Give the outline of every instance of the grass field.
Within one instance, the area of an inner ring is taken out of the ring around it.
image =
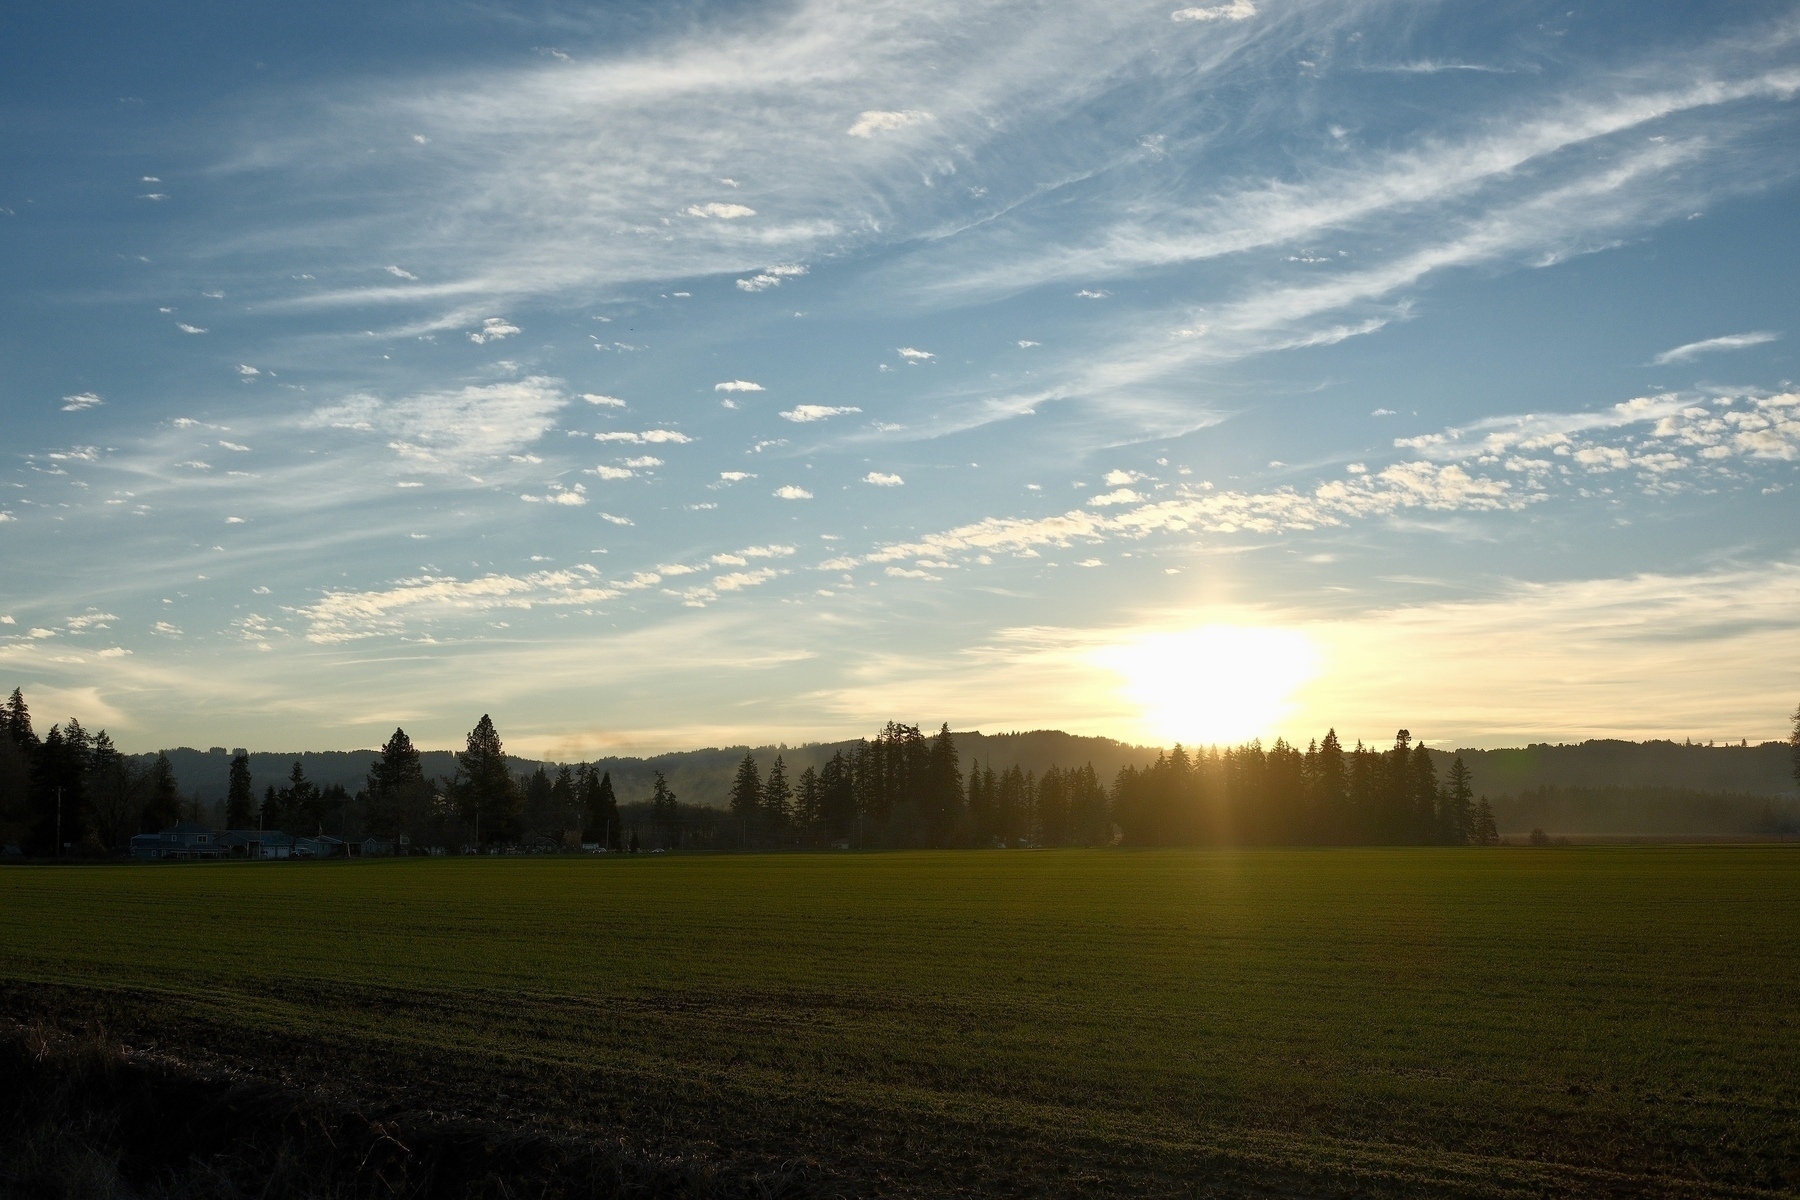
[[[810,1156],[868,1192],[1531,1194],[1794,1194],[1800,1187],[1800,849],[1612,846],[1557,849],[1067,852],[455,860],[0,870],[0,1011],[74,1025],[98,1015],[125,1039],[392,1103],[737,1155]]]

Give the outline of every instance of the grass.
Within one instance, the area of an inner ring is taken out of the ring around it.
[[[0,1011],[72,1024],[99,1017],[127,1039],[388,1103],[514,1123],[580,1129],[672,1151],[813,1158],[870,1192],[1544,1194],[1794,1194],[1800,1187],[1800,851],[1787,848],[1602,846],[1552,849],[990,853],[517,859],[0,870]]]

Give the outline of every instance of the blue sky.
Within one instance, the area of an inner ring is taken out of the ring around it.
[[[516,750],[562,755],[855,735],[890,717],[988,730],[1051,726],[1147,741],[1414,732],[1460,746],[1596,736],[1776,737],[1800,687],[1795,285],[1800,271],[1800,9],[1791,4],[1629,5],[820,3],[773,5],[63,6],[9,15],[0,46],[0,562],[0,681],[25,688],[43,722],[74,714],[131,746],[362,747],[402,723],[425,745],[450,745],[485,710]]]

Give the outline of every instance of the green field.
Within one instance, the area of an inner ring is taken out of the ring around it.
[[[873,1192],[1538,1194],[1794,1194],[1800,1187],[1800,851],[1786,847],[1613,847],[1522,850],[1107,851],[407,861],[0,870],[0,1011],[76,1025],[97,1015],[125,1039],[395,1103],[731,1155],[809,1156]]]

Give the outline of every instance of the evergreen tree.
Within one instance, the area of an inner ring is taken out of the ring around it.
[[[770,769],[762,790],[762,808],[771,832],[779,837],[786,828],[792,818],[792,790],[787,780],[785,764],[782,756],[778,754]]]
[[[22,748],[35,749],[39,742],[33,730],[29,710],[20,688],[15,688],[0,713],[0,726],[15,744]]]
[[[795,821],[802,829],[816,831],[822,819],[821,791],[818,772],[810,764],[800,773],[795,791]]]
[[[530,776],[525,777],[521,790],[522,798],[521,810],[523,829],[537,835],[551,835],[554,821],[552,813],[554,782],[541,762]]]
[[[761,777],[753,754],[747,751],[737,770],[730,793],[729,808],[737,822],[740,845],[755,845],[760,833],[763,796]]]
[[[1440,837],[1445,844],[1466,845],[1472,840],[1474,818],[1472,776],[1459,753],[1454,759],[1445,779],[1443,790],[1443,807]]]
[[[501,740],[490,717],[485,714],[467,736],[465,750],[458,752],[457,792],[463,819],[474,826],[477,843],[483,845],[514,840],[519,832],[519,796],[508,767]]]
[[[927,813],[928,834],[931,844],[938,846],[948,845],[961,816],[964,800],[958,755],[953,736],[945,722],[931,742],[926,767],[926,786],[924,799]]]
[[[367,827],[375,836],[392,838],[404,833],[417,834],[427,821],[432,800],[432,792],[424,777],[420,754],[403,729],[396,727],[367,774],[365,807]]]
[[[179,821],[181,801],[176,777],[172,764],[165,753],[159,752],[151,767],[146,787],[147,794],[141,821],[141,832],[158,832]]]
[[[681,841],[681,823],[676,794],[669,788],[662,771],[653,772],[652,818],[665,845],[671,848],[678,848]]]
[[[1471,832],[1470,839],[1475,845],[1486,846],[1497,846],[1500,840],[1493,811],[1485,795],[1477,801],[1471,820]]]
[[[828,838],[845,839],[852,833],[856,820],[856,797],[853,762],[841,751],[837,751],[820,772],[820,819]]]
[[[267,785],[258,816],[258,829],[272,831],[283,829],[285,814],[282,809],[278,792],[273,785]]]
[[[570,832],[578,831],[580,826],[579,807],[573,773],[569,766],[561,765],[552,783],[550,800],[551,826],[546,832],[561,844]]]
[[[1437,778],[1425,744],[1421,742],[1415,746],[1408,762],[1407,791],[1411,819],[1410,840],[1418,844],[1429,844],[1438,841],[1440,826],[1440,798]]]
[[[623,835],[614,791],[609,772],[595,773],[591,766],[584,768],[581,803],[584,825],[582,839],[584,843],[604,846],[610,850],[621,850]]]
[[[1320,743],[1313,778],[1314,795],[1315,829],[1322,839],[1329,842],[1346,841],[1351,839],[1352,821],[1349,803],[1349,782],[1344,752],[1335,730],[1331,728]]]
[[[115,749],[107,732],[103,730],[94,736],[86,790],[89,809],[88,827],[92,840],[89,849],[96,853],[116,853],[125,850],[131,836],[138,831],[143,804],[143,773]]]
[[[225,820],[226,827],[230,829],[248,829],[254,819],[254,800],[253,785],[247,753],[239,752],[232,760],[229,770]]]

